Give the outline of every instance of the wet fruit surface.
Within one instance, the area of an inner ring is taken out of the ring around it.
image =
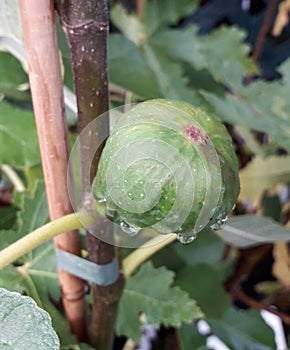
[[[150,227],[163,234],[177,232],[180,241],[186,243],[194,240],[195,234],[208,225],[212,225],[216,229],[224,223],[228,214],[232,209],[236,201],[239,191],[238,166],[231,139],[221,122],[186,103],[176,101],[160,100],[152,100],[137,105],[121,117],[107,142],[102,154],[97,175],[93,183],[93,189],[94,197],[105,212],[107,216],[120,225],[123,230],[131,235],[136,235],[141,228]]]

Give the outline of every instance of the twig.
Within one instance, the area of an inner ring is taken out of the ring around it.
[[[145,1],[146,0],[136,0],[136,13],[138,17],[142,17],[144,11]]]
[[[264,17],[260,30],[257,36],[256,43],[255,41],[253,52],[252,54],[252,58],[257,62],[259,59],[262,52],[265,40],[268,32],[271,25],[271,23],[275,10],[277,6],[278,0],[269,0],[269,1]]]
[[[269,312],[279,317],[284,323],[289,324],[290,324],[290,316],[275,309],[274,307],[255,300],[250,297],[242,291],[240,290],[234,290],[233,289],[232,294],[235,298],[237,298],[243,302],[247,305],[253,308],[260,310],[264,310]]]
[[[55,26],[54,9],[54,2],[50,0],[19,0],[19,4],[23,29],[23,35],[29,70],[29,76],[40,149],[48,202],[50,217],[54,220],[72,212],[67,187],[67,169],[68,159],[67,132],[64,113],[64,108],[62,84],[59,55]],[[62,291],[62,299],[64,307],[72,332],[76,334],[79,340],[86,340],[86,325],[84,297],[85,286],[82,280],[59,269],[59,278]],[[54,243],[57,247],[76,255],[80,255],[80,244],[78,231],[71,231],[55,237]]]
[[[106,0],[70,0],[66,1],[56,0],[56,5],[62,26],[67,36],[71,52],[73,70],[78,109],[78,124],[80,133],[90,122],[109,110],[107,66],[107,38],[109,25]],[[122,293],[124,282],[121,273],[119,278],[113,285],[107,286],[92,285],[93,300],[92,309],[91,342],[96,348],[103,350],[111,350],[114,338],[114,327],[119,299]],[[95,176],[101,149],[99,149],[91,165],[88,161],[88,148],[97,143],[97,137],[104,141],[103,136],[109,134],[109,122],[107,117],[106,121],[101,118],[102,124],[98,131],[85,139],[80,134],[82,170],[83,174],[87,173],[86,167],[90,166],[90,179],[83,178],[83,193],[84,203],[90,190],[91,181]],[[87,247],[90,260],[100,265],[110,263],[116,255],[114,246],[101,241],[96,237],[98,233],[97,228],[95,236],[87,232]],[[113,236],[113,226],[109,221],[104,224],[100,219],[99,230],[106,230],[106,235]]]

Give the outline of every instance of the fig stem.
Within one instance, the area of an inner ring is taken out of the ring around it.
[[[44,225],[29,233],[7,247],[0,251],[0,270],[18,259],[25,254],[32,250],[56,236],[62,233],[81,228],[83,225],[84,221],[89,224],[91,219],[89,215],[85,213],[72,213],[59,218]]]
[[[84,212],[79,212],[66,215],[42,226],[24,236],[7,247],[0,251],[0,270],[4,268],[32,250],[56,236],[65,232],[76,229],[79,229],[85,226],[87,227],[94,223],[94,219],[88,214]],[[125,277],[131,276],[136,269],[153,255],[164,247],[168,245],[176,240],[176,234],[168,234],[164,240],[160,241],[160,237],[155,237],[145,244],[136,249],[123,260],[123,272]]]
[[[125,277],[127,278],[132,275],[135,270],[144,262],[150,258],[153,255],[164,247],[168,245],[176,240],[177,236],[176,234],[168,234],[164,240],[160,241],[160,237],[155,237],[145,244],[136,249],[123,260],[123,272]]]

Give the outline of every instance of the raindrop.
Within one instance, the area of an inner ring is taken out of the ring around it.
[[[106,208],[107,213],[108,217],[112,218],[116,217],[117,212],[116,211],[115,209],[110,207],[107,205]]]
[[[123,232],[130,236],[134,236],[138,234],[139,233],[141,229],[139,227],[132,225],[130,225],[124,221],[121,220],[120,222],[120,226]]]
[[[220,215],[217,219],[216,223],[215,223],[210,226],[213,230],[218,231],[216,230],[221,230],[225,225],[227,222],[228,218],[229,217]]]
[[[102,204],[104,204],[108,201],[107,200],[105,197],[98,200],[98,202]]]
[[[194,232],[190,232],[192,233],[178,233],[177,235],[177,239],[178,239],[180,243],[184,244],[188,244],[192,242],[196,239],[196,233]]]

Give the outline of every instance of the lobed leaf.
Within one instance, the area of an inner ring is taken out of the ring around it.
[[[271,189],[278,184],[288,183],[290,179],[290,156],[270,156],[266,158],[256,157],[244,168],[240,172],[241,187],[240,196],[241,199],[254,201],[255,199],[260,198],[264,191]]]
[[[48,311],[52,318],[53,324],[57,330],[60,338],[63,345],[68,344],[73,344],[76,340],[71,334],[69,327],[65,318],[54,302],[60,300],[60,293],[54,249],[52,242],[47,242],[26,255],[20,260],[24,265],[17,266],[11,265],[0,271],[0,287],[4,287],[10,290],[27,294],[35,300],[39,306]],[[45,191],[43,182],[37,180],[34,190],[30,193],[25,193],[22,198],[22,203],[20,211],[18,213],[18,231],[8,230],[0,231],[0,249],[10,244],[21,237],[45,223],[48,217],[48,212]]]
[[[194,299],[203,312],[205,313],[206,317],[213,318],[221,318],[226,311],[230,304],[230,298],[226,295],[221,283],[221,277],[215,268],[205,263],[198,263],[184,267],[177,272],[176,282],[181,288],[189,293],[190,297]]]
[[[59,349],[59,340],[51,325],[51,319],[48,313],[38,307],[34,301],[30,297],[24,296],[14,292],[11,292],[1,288],[0,291],[0,345],[1,349],[22,350],[26,349],[37,350],[55,350]]]
[[[249,87],[237,86],[232,87],[232,91],[226,94],[225,97],[218,96],[208,92],[202,92],[205,99],[214,107],[217,114],[224,120],[232,124],[246,126],[251,129],[268,133],[275,142],[286,150],[290,150],[290,140],[289,136],[290,132],[290,119],[288,111],[290,107],[290,104],[287,92],[290,87],[290,59],[279,68],[283,76],[282,81],[266,82],[261,81],[253,82]]]
[[[263,320],[258,311],[254,310],[248,311],[240,311],[232,307],[230,299],[223,287],[223,283],[218,266],[213,267],[203,263],[190,265],[180,270],[177,274],[176,283],[189,293],[190,297],[194,299],[201,308],[205,315],[204,318],[209,323],[211,330],[210,334],[217,336],[222,341],[232,350],[262,349],[267,350],[274,349],[275,345],[274,334],[272,330]],[[183,337],[181,343],[187,344],[191,337],[194,337],[200,347],[202,340],[197,334],[196,329],[193,324],[192,327],[188,326],[182,328],[182,332],[180,333]],[[184,350],[188,349],[184,346]]]
[[[241,85],[244,74],[252,74],[257,72],[257,68],[252,60],[248,58],[249,48],[247,45],[242,43],[245,36],[243,32],[234,27],[227,28],[223,27],[208,35],[201,36],[197,34],[197,30],[195,26],[190,26],[183,30],[168,30],[157,33],[152,39],[155,48],[169,57],[172,61],[185,62],[189,64],[195,69],[207,69],[217,81],[229,87]]]
[[[164,11],[164,2],[160,2],[159,0],[152,0],[150,1],[146,1],[144,11],[142,18],[146,26],[147,32],[151,35],[159,29],[169,26],[176,25],[178,22],[180,20],[186,16],[193,14],[198,5],[198,0],[181,0],[177,1],[173,0],[166,0],[166,11]]]
[[[126,335],[131,338],[137,343],[140,338],[141,324],[139,320],[140,313],[144,313],[146,317],[146,322],[151,325],[157,327],[161,325],[179,327],[184,322],[190,322],[194,319],[198,318],[203,315],[193,300],[189,298],[187,294],[178,287],[172,287],[173,279],[173,272],[167,270],[163,267],[155,269],[150,261],[142,266],[138,272],[127,281],[119,307],[119,313],[117,323],[117,330],[118,334]]]

